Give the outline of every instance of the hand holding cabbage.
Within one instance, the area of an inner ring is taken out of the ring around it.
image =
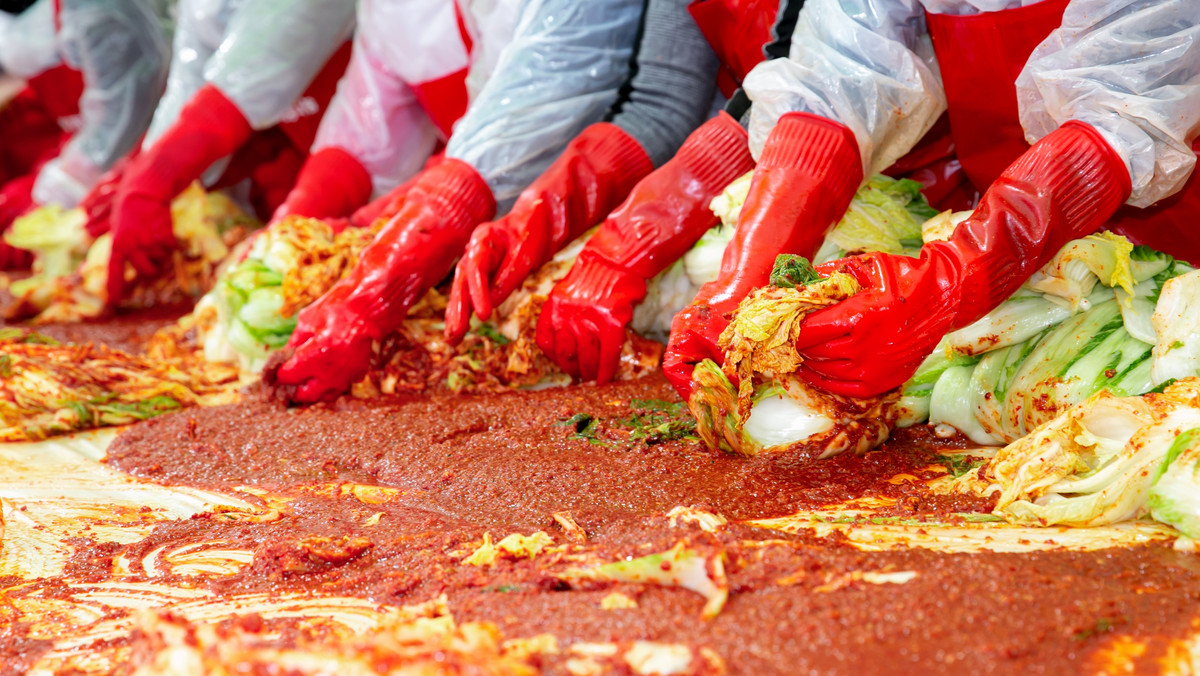
[[[106,233],[93,240],[87,230],[87,216],[82,209],[63,210],[54,206],[41,208],[18,220],[5,237],[10,244],[34,252],[34,276],[12,284],[9,288],[15,299],[6,312],[9,319],[31,319],[36,322],[65,321],[73,322],[100,316],[106,309],[112,235]],[[172,235],[180,244],[165,260],[168,273],[160,277],[144,280],[133,286],[124,307],[136,307],[177,302],[202,295],[215,283],[219,267],[235,244],[258,224],[221,193],[207,193],[197,184],[193,184],[172,201],[170,208]],[[125,270],[131,281],[133,270]]]

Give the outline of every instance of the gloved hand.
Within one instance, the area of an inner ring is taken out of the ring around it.
[[[1000,304],[1069,241],[1097,231],[1130,196],[1130,177],[1123,161],[1093,127],[1071,120],[1033,146],[992,184],[972,216],[960,224],[949,241],[926,244],[919,260],[893,255],[870,254],[827,263],[826,271],[841,267],[857,277],[865,289],[846,301],[809,315],[803,323],[795,347],[805,360],[798,373],[807,383],[836,394],[860,397],[877,395],[904,384],[945,333],[969,325]]]
[[[131,264],[138,276],[154,275],[176,246],[170,214],[170,201],[216,161],[233,153],[250,137],[252,130],[245,117],[233,103],[213,85],[205,85],[181,111],[178,120],[154,144],[131,162],[117,192],[112,213],[112,254],[110,258],[107,301],[111,306],[124,298],[127,288],[126,263]]]
[[[287,346],[293,353],[284,363],[263,373],[265,381],[289,392],[289,398],[300,403],[334,399],[365,375],[369,365],[372,340],[380,340],[399,326],[411,306],[450,272],[453,262],[461,252],[472,230],[495,213],[495,201],[485,181],[471,166],[459,160],[448,159],[422,174],[408,192],[398,213],[362,253],[356,267],[319,300],[299,313],[297,328]]]
[[[716,340],[729,322],[729,315],[750,291],[767,283],[777,255],[790,252],[812,258],[828,228],[842,216],[863,179],[862,164],[854,135],[840,123],[806,113],[790,113],[782,116],[768,137],[740,215],[735,235],[725,251],[718,278],[702,287],[695,300],[674,317],[669,345],[664,357],[664,374],[686,400],[690,395],[693,365],[706,358],[724,361]]]
[[[584,248],[567,276],[555,286],[542,309],[538,322],[537,341],[540,349],[564,371],[576,379],[606,382],[614,377],[634,306],[644,298],[648,281],[683,255],[717,220],[708,205],[728,184],[754,167],[745,130],[730,116],[722,112],[692,133],[672,159],[638,183],[624,203],[612,213]]]
[[[372,183],[371,176],[361,162],[348,152],[336,147],[326,147],[309,156],[306,160],[294,187],[288,195],[286,200],[274,213],[271,221],[277,221],[288,215],[297,215],[320,219],[349,217],[354,211],[367,203],[372,193]]]
[[[90,236],[95,238],[110,231],[112,210],[118,189],[130,163],[138,154],[139,150],[135,147],[133,152],[120,160],[101,177],[86,196],[80,202],[79,206],[88,217],[85,226]]]
[[[445,315],[445,334],[450,344],[458,344],[467,331],[472,311],[484,320],[537,268],[548,261],[557,251],[591,227],[620,204],[632,188],[654,168],[649,156],[634,138],[617,126],[609,123],[597,123],[587,128],[569,144],[561,156],[521,194],[510,213],[499,220],[484,224],[475,230],[458,264]]]
[[[14,221],[34,206],[31,195],[35,177],[31,174],[10,181],[0,188],[0,236],[4,233]],[[28,268],[32,261],[32,255],[28,251],[12,247],[0,237],[0,270],[15,270]]]

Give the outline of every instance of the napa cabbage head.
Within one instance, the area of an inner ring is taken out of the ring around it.
[[[982,494],[996,493],[995,514],[1011,522],[1034,525],[1099,526],[1140,518],[1159,506],[1165,523],[1193,525],[1195,500],[1180,499],[1189,485],[1195,488],[1187,468],[1200,434],[1200,381],[1189,379],[1144,396],[1117,397],[1106,391],[1097,393],[1021,439],[1002,448],[982,471],[962,476],[957,483],[960,490]],[[1162,498],[1153,498],[1158,485]],[[1181,457],[1185,461],[1172,470]]]
[[[1166,280],[1161,287],[1150,322],[1156,338],[1153,349],[1152,380],[1157,384],[1172,380],[1177,380],[1200,374],[1200,271],[1190,271],[1183,275]]]
[[[1200,540],[1200,426],[1179,434],[1169,449],[1159,469],[1157,477],[1150,490],[1147,503],[1152,517],[1156,520],[1171,525],[1193,540]]]
[[[221,277],[216,286],[201,302],[198,312],[207,307],[216,308],[217,322],[204,336],[205,357],[210,361],[236,361],[243,370],[256,371],[262,367],[271,353],[286,344],[296,326],[296,316],[280,313],[285,303],[283,284],[286,273],[298,265],[304,254],[298,239],[281,235],[280,229],[271,228],[262,232],[254,241],[245,259],[231,268]]]
[[[920,192],[923,184],[909,179],[894,179],[877,174],[857,191],[846,213],[828,234],[824,245],[814,258],[818,263],[846,256],[850,253],[879,252],[917,256],[924,241],[921,225],[938,216],[938,212],[930,206]]]
[[[860,290],[856,279],[840,272],[822,279],[804,258],[785,255],[778,258],[768,286],[757,289],[742,301],[718,342],[725,352],[724,369],[708,359],[698,364],[693,373],[694,387],[688,405],[696,418],[698,433],[710,446],[743,455],[755,455],[766,452],[801,451],[825,458],[848,450],[862,452],[886,439],[890,396],[862,399],[837,396],[812,387],[794,374],[802,360],[793,346],[806,314],[844,300]]]
[[[1183,289],[1190,266],[1146,247],[1136,247],[1120,236],[1104,233],[1067,243],[1032,279],[1005,302],[969,327],[948,334],[904,387],[902,424],[928,422],[952,425],[980,444],[1000,444],[1015,441],[1073,405],[1104,389],[1118,396],[1142,394],[1169,379],[1197,375],[1197,364],[1186,361],[1189,349],[1179,349],[1173,370],[1152,354],[1188,346],[1187,320],[1160,321],[1162,328],[1150,320],[1166,284]],[[1168,294],[1166,307],[1176,300],[1186,303],[1187,294]],[[1159,338],[1174,331],[1178,336],[1166,344]],[[1174,312],[1177,317],[1188,313],[1181,307]]]

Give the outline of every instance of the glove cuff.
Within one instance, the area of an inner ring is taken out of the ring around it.
[[[793,112],[782,116],[769,135],[757,166],[762,169],[787,168],[798,170],[822,186],[831,195],[852,194],[863,181],[863,167],[855,136],[847,127],[829,119],[807,113]]]
[[[244,115],[219,89],[212,85],[206,85],[197,91],[180,112],[178,119],[171,127],[152,147],[141,153],[132,161],[126,178],[122,182],[122,191],[139,193],[153,200],[168,201],[198,178],[216,161],[232,154],[249,139],[253,131]]]
[[[209,84],[199,89],[181,111],[176,126],[195,124],[210,132],[207,139],[211,149],[209,154],[212,158],[209,163],[226,156],[237,150],[253,133],[253,129],[242,111],[222,92],[214,85]]]
[[[717,194],[735,179],[754,169],[754,161],[748,146],[748,133],[734,118],[723,111],[699,127],[686,139],[673,159],[667,164],[678,163],[691,179],[699,183],[701,188],[700,192]]]
[[[274,215],[275,220],[292,214],[313,218],[345,217],[351,214],[354,209],[366,203],[370,199],[373,188],[371,176],[359,160],[339,147],[326,147],[309,156],[300,173],[296,185]]]
[[[1007,169],[1001,177],[1042,187],[1051,193],[1071,232],[1070,238],[1086,235],[1098,230],[1131,195],[1131,180],[1125,163],[1098,131],[1090,125],[1076,121],[1068,121],[1038,142]]]
[[[624,195],[631,191],[634,185],[653,170],[653,164],[648,154],[638,141],[618,126],[604,121],[590,126],[571,142],[568,154],[573,149],[583,152],[599,174],[611,178],[618,194]]]
[[[491,190],[482,176],[470,165],[458,159],[448,158],[426,171],[414,187],[413,192],[421,191],[429,202],[435,206],[445,222],[478,224],[491,220],[496,210],[496,203]]]

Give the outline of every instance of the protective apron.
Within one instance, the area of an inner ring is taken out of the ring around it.
[[[971,15],[926,14],[927,22],[941,72],[947,102],[951,133],[959,161],[973,185],[982,192],[1029,147],[1019,117],[1015,81],[1035,48],[1060,24],[1069,0],[1045,0],[1034,5]],[[1200,184],[1195,171],[1180,192],[1146,209],[1125,206],[1105,227],[1137,244],[1143,244],[1194,264],[1200,264]],[[1200,152],[1200,139],[1192,148]]]

